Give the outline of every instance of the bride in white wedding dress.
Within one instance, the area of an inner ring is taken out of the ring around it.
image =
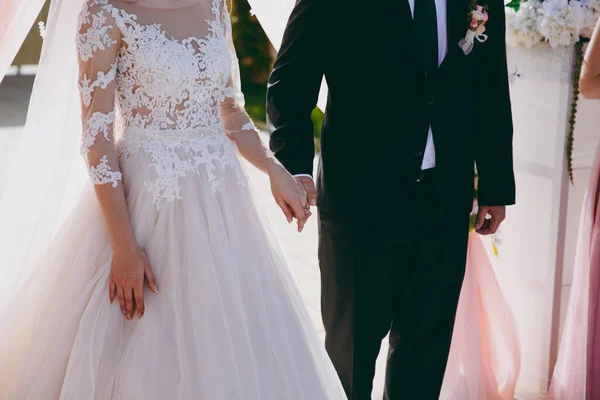
[[[343,389],[308,316],[277,242],[260,218],[238,158],[238,152],[270,176],[274,195],[288,217],[300,215],[299,229],[307,216],[304,192],[261,144],[254,126],[244,111],[226,0],[139,0],[78,0],[82,6],[77,31],[73,33],[79,65],[79,89],[83,113],[83,132],[80,149],[91,179],[61,227],[46,246],[37,246],[12,269],[28,263],[29,274],[4,297],[0,309],[0,399],[191,400],[345,400]],[[44,110],[52,124],[53,103]],[[51,222],[41,217],[35,228]],[[44,243],[38,236],[29,243]],[[34,168],[47,169],[47,163]]]

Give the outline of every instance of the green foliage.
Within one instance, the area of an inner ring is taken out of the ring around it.
[[[477,213],[474,213],[469,216],[469,232],[471,232],[475,231],[475,226],[477,219]]]
[[[584,41],[580,41],[575,44],[575,66],[573,70],[573,90],[569,123],[569,126],[566,141],[566,151],[567,167],[571,183],[574,184],[574,179],[572,161],[572,156],[574,144],[574,132],[576,120],[577,110],[580,92],[579,87],[579,78],[581,71],[584,57],[583,48]]]
[[[247,0],[233,0],[231,11],[231,16],[234,42],[239,60],[242,84],[242,90],[246,98],[246,109],[254,121],[258,123],[264,123],[266,112],[266,86],[275,56],[275,52],[258,21],[255,17],[250,14],[250,7]]]
[[[246,109],[250,116],[259,126],[265,124],[266,114],[266,90],[268,79],[276,54],[258,21],[250,12],[251,10],[247,0],[232,0],[231,15],[234,42],[239,60],[243,92],[246,100]],[[312,114],[314,129],[315,142],[318,150],[320,142],[321,129],[323,121],[323,114],[319,109],[315,109]],[[315,42],[315,46],[320,45]]]
[[[324,117],[323,113],[319,108],[315,108],[312,113],[311,117],[313,124],[314,128],[314,132],[315,146],[317,151],[320,151],[320,147],[321,133],[323,122]]]
[[[505,7],[511,8],[517,11],[519,10],[522,0],[511,0],[509,3],[505,4]]]

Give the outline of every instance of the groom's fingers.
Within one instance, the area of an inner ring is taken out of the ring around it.
[[[492,206],[490,207],[482,207],[479,209],[478,216],[476,224],[476,229],[479,234],[484,235],[488,235],[496,233],[500,225],[505,218],[505,206]],[[485,219],[488,214],[490,215],[491,219]]]
[[[489,220],[489,229],[491,234],[494,234],[498,230],[500,223],[501,222],[499,218],[495,216],[491,216],[493,217]]]
[[[478,213],[475,225],[475,229],[478,230],[482,229],[483,226],[486,220],[486,217],[488,213],[489,209],[489,207],[482,206],[478,208]]]
[[[492,207],[490,211],[492,218],[491,218],[489,227],[492,234],[496,233],[500,225],[504,220],[505,218],[505,207],[501,206],[499,207]]]
[[[481,235],[489,235],[492,233],[490,229],[490,220],[488,219],[486,219],[483,224],[481,228],[477,229],[476,232]]]
[[[313,179],[312,179],[308,177],[298,177],[297,179],[299,180],[306,190],[309,203],[312,206],[316,206],[317,194],[315,186]]]

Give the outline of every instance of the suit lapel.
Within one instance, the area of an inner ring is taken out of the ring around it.
[[[458,44],[465,34],[468,29],[467,13],[470,0],[447,0],[447,8],[446,21],[447,29],[448,51],[447,55],[441,64],[440,69],[454,57],[461,55],[462,51]]]

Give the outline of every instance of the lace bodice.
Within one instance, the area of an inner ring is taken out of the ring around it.
[[[91,179],[95,185],[110,184],[116,188],[122,178],[118,161],[142,151],[149,155],[156,173],[156,179],[145,182],[157,206],[163,201],[172,201],[181,197],[179,179],[203,166],[212,178],[213,191],[219,188],[212,172],[218,163],[240,169],[229,137],[233,132],[256,129],[244,111],[244,100],[240,90],[237,61],[231,38],[231,26],[225,0],[203,0],[179,13],[130,5],[117,6],[107,0],[87,0],[80,15],[77,45],[80,68],[79,88],[83,107],[83,130],[81,151],[88,165]]]

